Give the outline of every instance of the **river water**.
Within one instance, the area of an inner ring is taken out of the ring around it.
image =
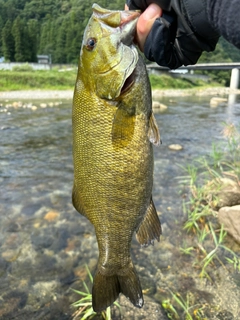
[[[96,241],[93,228],[88,221],[74,210],[71,203],[71,193],[73,174],[71,143],[71,102],[56,100],[40,107],[41,101],[35,101],[34,106],[27,101],[20,105],[0,100],[0,281],[0,319],[71,319],[74,308],[69,305],[79,298],[70,288],[83,289],[82,280],[88,281],[85,264],[94,272],[98,255]],[[161,98],[161,102],[169,106],[164,112],[155,113],[160,129],[163,144],[155,149],[155,167],[153,197],[162,222],[163,232],[161,242],[147,248],[140,248],[134,238],[132,246],[132,255],[145,292],[158,303],[169,298],[169,291],[192,294],[197,302],[209,309],[210,319],[239,319],[240,283],[240,275],[217,267],[214,283],[199,279],[199,270],[192,267],[192,261],[180,254],[179,248],[186,242],[191,246],[191,238],[182,228],[185,218],[182,207],[182,196],[178,179],[183,173],[181,167],[191,163],[196,157],[210,154],[213,144],[222,140],[223,122],[240,123],[240,97],[232,104],[209,108],[210,97],[190,97]],[[167,147],[172,144],[179,144],[184,148],[180,151],[172,151]],[[233,291],[230,304],[231,291]]]

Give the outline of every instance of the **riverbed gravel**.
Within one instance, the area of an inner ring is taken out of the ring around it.
[[[0,100],[7,99],[13,100],[16,99],[24,100],[55,99],[73,99],[73,93],[74,89],[70,90],[25,90],[0,92]],[[153,98],[162,97],[167,97],[184,96],[195,95],[200,96],[204,95],[215,96],[233,94],[240,94],[240,90],[232,90],[226,87],[212,87],[208,88],[204,88],[184,89],[161,89],[153,90]]]

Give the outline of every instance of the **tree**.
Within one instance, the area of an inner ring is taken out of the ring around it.
[[[2,37],[0,34],[0,57],[4,56],[3,55],[2,41]],[[3,21],[1,15],[0,17],[0,30],[4,29],[3,28]]]
[[[12,24],[10,20],[7,20],[7,21],[2,31],[2,49],[4,57],[6,61],[14,61],[15,49],[15,45],[13,36],[11,31],[12,29]]]
[[[68,23],[66,18],[58,21],[58,25],[59,25],[58,29],[56,46],[55,55],[55,61],[58,63],[65,63],[67,62],[66,55],[66,43],[67,27]]]
[[[33,19],[30,19],[27,25],[28,35],[28,40],[27,49],[29,61],[33,62],[37,62],[37,54],[39,39],[39,26],[37,20]]]
[[[15,53],[14,58],[16,62],[22,62],[27,60],[25,56],[25,53],[24,40],[26,40],[26,35],[24,31],[24,26],[19,16],[15,19],[12,29],[12,34],[14,39],[15,47]]]

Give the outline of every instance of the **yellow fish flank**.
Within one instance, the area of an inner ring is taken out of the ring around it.
[[[105,309],[115,301],[121,292],[137,307],[143,307],[143,298],[140,282],[130,256],[130,249],[133,233],[136,232],[139,243],[146,246],[161,236],[161,226],[152,199],[153,171],[153,152],[152,143],[159,144],[160,138],[157,126],[152,112],[151,101],[151,90],[145,66],[136,48],[133,44],[133,38],[139,13],[132,11],[112,11],[104,9],[94,3],[93,12],[85,31],[80,55],[78,72],[74,95],[72,120],[73,124],[73,148],[74,170],[73,201],[74,207],[94,225],[99,249],[99,259],[93,283],[92,296],[93,310],[98,311]]]

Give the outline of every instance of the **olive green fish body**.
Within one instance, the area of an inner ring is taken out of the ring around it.
[[[99,311],[112,304],[120,292],[124,293],[137,307],[143,306],[143,301],[140,283],[130,256],[130,247],[133,234],[136,230],[139,242],[146,245],[151,242],[154,238],[158,239],[160,234],[160,224],[151,198],[153,179],[153,151],[151,141],[159,139],[151,108],[151,90],[145,66],[132,43],[133,27],[137,17],[137,13],[129,13],[121,18],[121,12],[109,11],[94,5],[95,11],[85,32],[73,102],[73,147],[74,169],[73,204],[78,211],[89,219],[95,228],[99,250],[99,261],[93,285],[93,304],[94,310]],[[126,25],[132,24],[122,36],[120,27],[121,19],[127,19]],[[94,39],[96,48],[91,48],[92,42],[88,39]],[[110,59],[110,66],[100,65]],[[95,68],[96,59],[99,59],[99,65]],[[104,47],[104,43],[108,43],[108,48]],[[121,43],[124,47],[119,49]],[[113,16],[107,17],[107,13]],[[91,52],[93,57],[91,61]]]

